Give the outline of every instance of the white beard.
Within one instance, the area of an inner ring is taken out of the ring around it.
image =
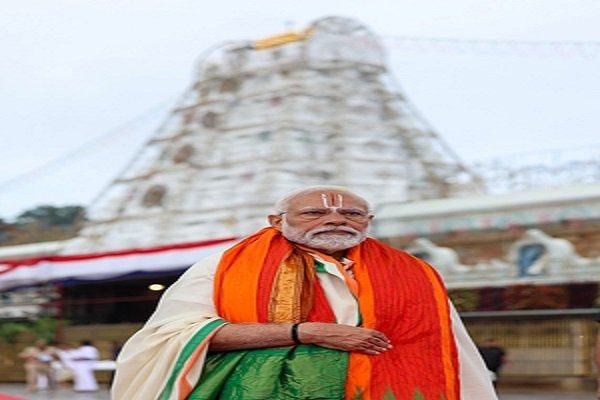
[[[325,227],[321,227],[305,232],[296,228],[290,227],[285,218],[282,222],[282,233],[285,238],[295,243],[301,244],[314,249],[323,250],[330,253],[347,249],[356,246],[366,239],[367,235],[367,231],[361,232],[353,228],[341,226]],[[337,231],[338,233],[334,234],[327,234],[328,231]],[[339,231],[346,232],[342,236]]]

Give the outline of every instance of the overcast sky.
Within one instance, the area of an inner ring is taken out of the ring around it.
[[[203,50],[221,41],[262,38],[293,27],[300,29],[322,16],[338,15],[356,18],[384,38],[390,68],[410,100],[458,155],[467,163],[548,149],[571,149],[564,154],[599,147],[600,95],[600,1],[586,0],[366,1],[288,1],[94,0],[22,0],[3,3],[0,19],[0,122],[0,217],[9,218],[38,204],[88,204],[119,171],[156,129],[170,107],[192,81],[194,65]],[[405,37],[476,40],[472,43],[405,41]],[[546,45],[506,44],[505,41],[541,41]],[[547,42],[587,42],[572,45]]]

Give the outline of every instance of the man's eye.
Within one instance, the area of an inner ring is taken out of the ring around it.
[[[301,214],[301,215],[310,216],[320,216],[326,214],[322,211],[314,210],[316,211],[306,211]]]
[[[347,212],[343,212],[344,217],[345,216],[352,217],[360,217],[364,215],[363,213],[356,211],[345,211]]]

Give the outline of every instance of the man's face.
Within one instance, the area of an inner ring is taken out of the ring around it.
[[[357,245],[365,239],[370,222],[373,217],[368,211],[367,206],[364,201],[348,193],[331,191],[317,192],[298,195],[289,201],[287,211],[280,215],[272,215],[268,217],[272,226],[281,231],[288,240],[331,254],[339,252]]]

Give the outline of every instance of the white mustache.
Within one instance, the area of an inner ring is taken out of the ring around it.
[[[316,228],[316,229],[309,232],[308,231],[308,235],[312,236],[317,234],[334,231],[340,232],[344,232],[349,233],[354,235],[358,235],[361,233],[360,232],[350,227],[336,226],[332,226],[330,227]]]

